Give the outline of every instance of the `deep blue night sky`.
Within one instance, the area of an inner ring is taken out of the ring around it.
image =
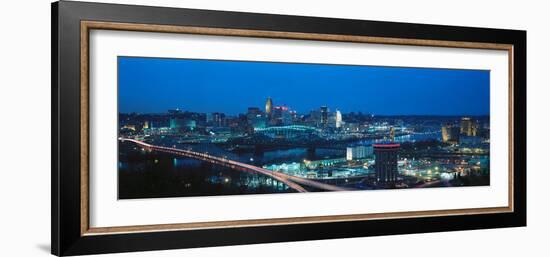
[[[489,90],[490,72],[486,70],[465,70],[334,65],[225,61],[125,57],[118,57],[119,112],[158,113],[177,108],[187,111],[200,112],[223,112],[229,114],[245,113],[248,107],[259,107],[264,110],[266,98],[270,95],[275,105],[286,105],[300,113],[306,113],[323,105],[327,105],[331,111],[338,109],[343,113],[358,112],[386,115],[489,115]]]

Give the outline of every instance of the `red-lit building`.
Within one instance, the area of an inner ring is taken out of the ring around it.
[[[375,166],[376,176],[377,182],[382,184],[391,185],[395,184],[398,174],[398,163],[397,165],[400,144],[394,143],[388,143],[386,144],[373,144],[373,149],[375,156]]]

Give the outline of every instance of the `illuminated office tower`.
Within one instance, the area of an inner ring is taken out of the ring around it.
[[[266,103],[265,108],[265,112],[269,120],[271,118],[273,103],[272,99],[270,98],[272,97],[268,97]]]
[[[472,123],[471,130],[471,136],[479,136],[479,123],[478,125],[477,121],[473,121]]]
[[[387,185],[394,185],[397,179],[398,173],[397,163],[398,159],[398,155],[400,147],[400,144],[391,143],[387,144],[374,144],[373,148],[375,156],[375,164],[376,178],[379,183]]]
[[[259,114],[249,119],[249,124],[252,129],[252,132],[258,129],[262,129],[267,127],[267,119],[265,115]]]
[[[470,136],[476,136],[477,132],[477,125],[475,121],[474,121],[469,117],[464,117],[461,119],[460,126],[460,134]]]
[[[326,106],[321,106],[320,109],[320,122],[322,126],[323,127],[327,127],[329,118],[328,113],[328,107]]]
[[[459,128],[454,126],[450,124],[446,124],[448,125],[443,126],[441,130],[442,137],[442,141],[446,143],[450,143],[457,144],[459,140],[459,136],[460,132]]]
[[[471,127],[471,119],[468,117],[464,117],[461,119],[460,126],[460,134],[464,134],[465,135],[469,134]]]
[[[290,112],[288,107],[284,106],[282,108],[283,110],[281,120],[283,125],[292,125],[293,123],[293,117],[291,112]]]
[[[226,120],[225,114],[223,113],[215,112],[211,114],[212,118],[211,117],[213,125],[213,126],[217,127],[221,127],[225,126]]]
[[[272,109],[270,119],[270,124],[275,126],[279,126],[283,125],[282,116],[283,118],[283,110],[281,106],[274,106]]]
[[[336,110],[335,119],[336,125],[335,123],[336,128],[338,128],[342,127],[342,115],[340,111],[338,110]]]

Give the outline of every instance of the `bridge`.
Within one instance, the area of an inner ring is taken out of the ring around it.
[[[200,160],[219,165],[242,171],[261,174],[269,177],[283,183],[289,187],[299,192],[308,192],[303,186],[329,191],[348,191],[352,189],[327,184],[304,178],[290,175],[275,171],[268,170],[263,168],[232,160],[203,153],[188,150],[159,146],[146,143],[142,141],[128,138],[121,138],[118,140],[132,142],[149,150],[167,153]]]

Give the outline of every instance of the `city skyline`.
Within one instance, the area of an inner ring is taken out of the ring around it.
[[[328,106],[331,111],[339,110],[343,113],[358,112],[379,115],[481,116],[489,114],[489,71],[477,70],[461,70],[338,65],[204,60],[127,57],[119,57],[119,113],[163,113],[170,109],[178,108],[185,111],[204,113],[215,112],[223,112],[229,115],[244,114],[249,106],[262,109],[268,96],[272,98],[275,106],[287,106],[299,113],[306,114],[323,106]]]
[[[442,187],[490,186],[490,160],[489,71],[312,64],[119,57],[119,144],[119,199],[163,197],[322,192]]]

